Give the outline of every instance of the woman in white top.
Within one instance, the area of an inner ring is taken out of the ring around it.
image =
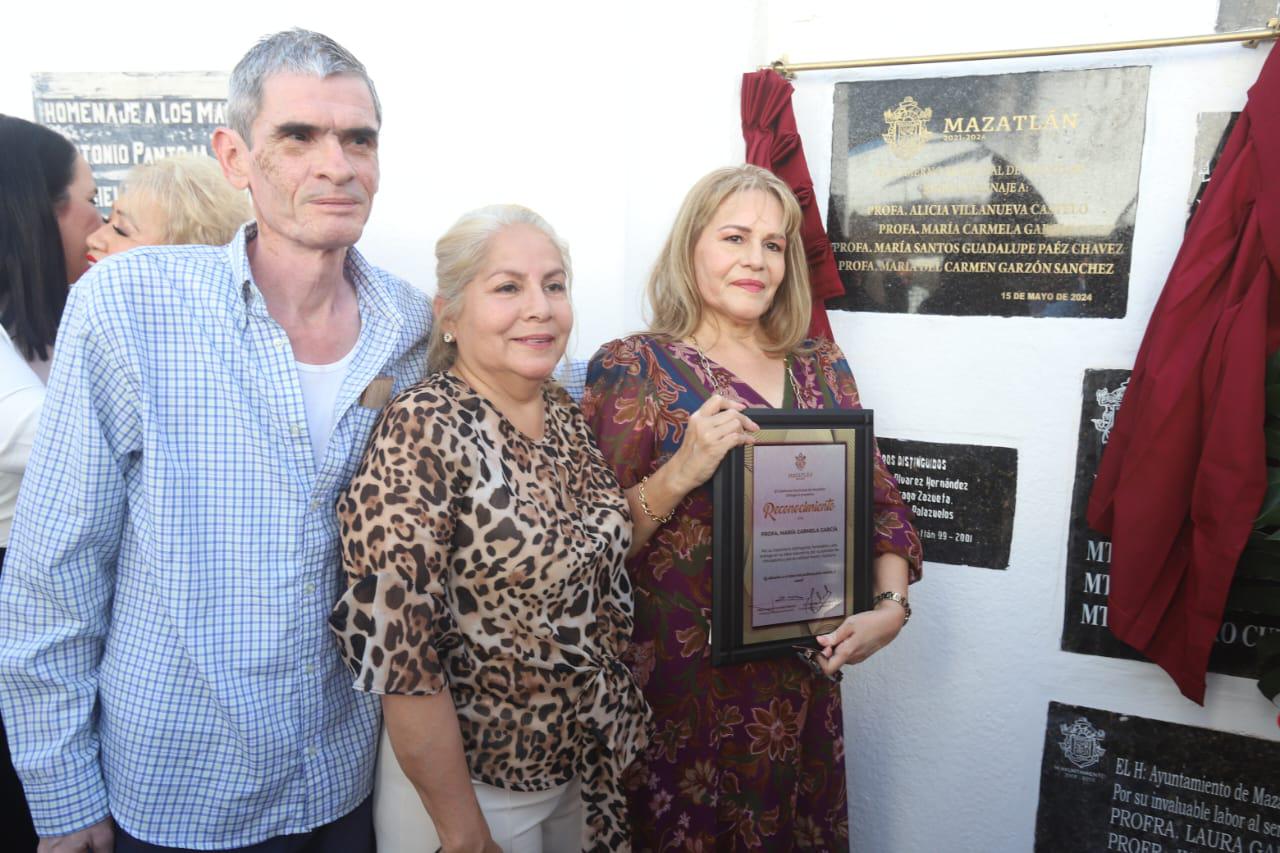
[[[70,286],[89,268],[87,239],[102,223],[94,204],[97,190],[89,166],[68,140],[51,130],[20,119],[0,115],[0,255],[0,549],[6,548],[18,487],[27,460],[48,373],[55,336]]]
[[[54,339],[70,286],[87,270],[87,238],[102,222],[94,205],[96,188],[89,166],[68,140],[50,130],[17,118],[0,115],[0,567],[6,550],[20,481],[29,455],[44,394]],[[0,812],[13,816],[7,826],[14,849],[34,849],[37,841],[8,752],[7,740],[0,736]]]

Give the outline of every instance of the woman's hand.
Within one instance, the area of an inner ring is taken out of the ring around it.
[[[835,631],[816,637],[819,644],[819,662],[825,674],[832,677],[844,664],[859,664],[891,642],[904,626],[907,617],[905,609],[893,600],[886,599],[876,602],[874,609],[849,616]],[[905,597],[908,585],[909,567],[905,559],[896,553],[884,553],[875,558],[873,569],[875,578],[874,586],[877,591],[893,591]]]
[[[684,438],[680,446],[664,468],[670,466],[675,474],[672,485],[677,488],[684,487],[676,502],[693,489],[701,485],[711,478],[724,456],[734,447],[752,442],[759,427],[741,412],[746,408],[744,403],[714,393],[688,420]]]
[[[831,676],[838,672],[843,665],[860,663],[895,639],[904,624],[903,613],[900,608],[896,611],[886,608],[861,612],[850,616],[832,632],[816,637],[820,647],[818,660],[825,674]]]
[[[745,404],[714,394],[688,419],[682,443],[675,453],[643,483],[644,501],[640,497],[641,483],[626,490],[633,522],[632,544],[627,556],[634,555],[643,547],[660,526],[658,520],[668,515],[690,491],[706,482],[713,474],[726,453],[736,446],[753,442],[758,426],[741,412]]]

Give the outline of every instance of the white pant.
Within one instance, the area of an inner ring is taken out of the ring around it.
[[[493,838],[506,853],[569,853],[580,849],[584,817],[581,804],[580,784],[576,779],[544,792],[514,792],[472,780],[476,796]],[[379,853],[430,853],[440,847],[439,835],[416,790],[399,765],[384,726],[380,740],[374,787],[374,825]]]
[[[473,780],[477,800],[494,839],[506,853],[570,853],[580,850],[584,819],[579,782],[576,778],[567,783],[545,791],[531,792],[518,792],[492,786]]]

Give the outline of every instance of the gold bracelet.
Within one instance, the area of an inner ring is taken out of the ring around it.
[[[907,599],[899,593],[892,591],[887,591],[881,593],[874,598],[872,604],[873,610],[881,600],[891,600],[896,602],[904,608],[905,612],[903,627],[908,623],[911,617],[912,611]]]
[[[651,510],[648,504],[645,493],[645,485],[649,479],[646,474],[640,482],[638,492],[639,501],[643,512],[650,520],[659,525],[662,525],[670,521],[674,514],[675,506],[666,514],[662,516],[655,515]]]

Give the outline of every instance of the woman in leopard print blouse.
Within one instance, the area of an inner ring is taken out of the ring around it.
[[[395,756],[432,817],[445,849],[540,849],[624,850],[629,846],[621,773],[647,741],[648,707],[619,656],[633,629],[632,592],[623,561],[632,538],[629,510],[616,479],[593,443],[582,414],[550,376],[562,355],[572,325],[567,249],[541,217],[523,208],[503,205],[466,214],[437,244],[439,290],[429,355],[432,375],[391,402],[383,414],[361,467],[338,507],[349,588],[330,618],[359,690],[382,694],[386,728]]]

